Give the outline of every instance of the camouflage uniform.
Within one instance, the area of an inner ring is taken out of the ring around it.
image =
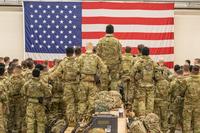
[[[0,81],[0,132],[2,133],[6,133],[7,129],[6,130],[7,126],[7,113],[5,113],[9,110],[7,108],[8,104],[8,100],[7,91],[6,93],[7,89],[3,80],[2,81],[3,77],[0,77],[1,78]]]
[[[128,103],[133,103],[134,87],[131,87],[130,84],[130,75],[131,67],[132,67],[134,63],[134,59],[131,53],[126,53],[126,54],[122,56],[122,67],[121,71],[122,70],[120,75],[121,75],[122,84],[124,89],[125,97],[125,102]]]
[[[65,110],[64,108],[65,114],[65,116],[67,120],[70,125],[68,126],[75,126],[76,122],[77,122],[78,112],[78,94],[77,96],[78,91],[79,75],[79,73],[80,69],[78,64],[76,60],[75,62],[75,57],[65,57],[60,63],[56,70],[49,75],[49,76],[51,79],[55,79],[59,77],[59,76],[63,77],[61,79],[63,83],[64,89],[63,99]]]
[[[26,82],[21,91],[21,93],[27,97],[27,102],[26,115],[27,133],[36,133],[34,132],[41,133],[45,133],[46,116],[45,111],[45,102],[44,104],[45,98],[52,96],[51,95],[51,87],[41,81],[40,78],[37,78],[33,77],[33,78]]]
[[[32,70],[30,69],[25,69],[22,73],[24,77],[25,81],[27,81],[32,78]]]
[[[166,80],[170,81],[170,76],[171,78],[172,73],[169,69],[168,67],[164,66],[161,67],[163,71],[163,75]]]
[[[193,128],[193,132],[196,133],[200,133],[200,100],[199,95],[200,97],[200,79],[199,75],[191,75],[187,80],[185,96],[184,101],[183,118],[183,133],[188,133],[192,130],[190,129]]]
[[[164,133],[166,133],[168,130],[168,108],[169,104],[168,100],[169,102],[168,96],[169,86],[170,86],[168,81],[165,79],[164,75],[163,70],[158,68],[157,70],[156,68],[155,74],[156,84],[155,95],[154,112],[159,116],[161,120],[160,121],[161,128]]]
[[[89,120],[91,116],[93,112],[94,114],[94,102],[96,97],[96,93],[100,90],[97,90],[97,87],[95,82],[95,78],[94,78],[98,71],[100,73],[101,77],[100,76],[101,81],[102,89],[107,89],[107,82],[106,82],[108,79],[107,75],[107,71],[106,67],[102,61],[97,55],[92,53],[92,51],[87,51],[86,54],[82,54],[79,58],[80,69],[81,77],[80,75],[79,96],[79,114],[81,118],[87,121],[89,121]]]
[[[120,66],[122,57],[121,50],[121,45],[118,39],[117,39],[111,34],[107,34],[105,37],[101,38],[97,45],[97,54],[103,61],[108,68],[109,76],[111,81],[109,86],[111,90],[116,90],[118,85],[119,79]]]
[[[131,73],[131,82],[136,84],[137,89],[135,91],[137,98],[136,96],[137,101],[136,114],[140,116],[143,115],[147,115],[145,114],[153,112],[154,104],[154,73],[156,65],[152,59],[148,56],[141,56],[139,60],[136,62],[132,68]]]
[[[13,133],[16,132],[22,132],[22,130],[24,123],[23,123],[25,115],[25,111],[24,106],[26,105],[23,105],[24,103],[23,99],[21,95],[21,90],[25,82],[23,75],[18,75],[16,76],[14,75],[10,77],[10,81],[11,85],[9,89],[9,110],[10,114],[9,115],[8,125],[9,131],[10,129]]]
[[[51,103],[49,108],[50,112],[49,118],[62,117],[63,113],[64,115],[64,111],[63,92],[64,92],[63,83],[61,81],[62,76],[61,75],[57,75],[59,76],[52,81],[50,81],[50,83],[52,86],[52,94]],[[54,67],[50,69],[49,73],[53,73],[58,67],[59,66],[54,66]]]
[[[176,76],[178,77],[174,78],[170,85],[169,96],[170,105],[169,106],[170,114],[169,121],[169,125],[170,133],[175,133],[176,127],[176,126],[179,122],[180,125],[182,123],[182,119],[183,107],[185,105],[183,105],[185,93],[186,87],[186,81],[184,77],[182,76]]]

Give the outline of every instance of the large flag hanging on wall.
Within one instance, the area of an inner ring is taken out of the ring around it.
[[[156,61],[162,58],[171,69],[173,67],[174,59],[174,3],[153,3],[119,2],[49,2],[25,1],[23,5],[24,5],[25,49],[25,58],[30,57],[37,61],[47,60],[52,61],[53,59],[62,58],[65,56],[65,49],[70,46],[76,47],[78,46],[84,48],[87,42],[91,42],[95,45],[97,44],[99,39],[105,35],[105,28],[107,24],[113,24],[115,28],[115,36],[119,39],[123,46],[130,46],[134,49],[132,51],[135,55],[137,52],[136,48],[139,43],[149,47],[152,58]]]

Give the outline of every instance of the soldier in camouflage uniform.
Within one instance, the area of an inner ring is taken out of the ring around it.
[[[181,124],[182,123],[182,119],[183,105],[186,87],[186,80],[183,76],[183,70],[177,70],[176,73],[177,74],[176,78],[173,79],[170,85],[169,96],[170,105],[169,106],[170,114],[169,121],[169,125],[170,133],[175,133],[176,128],[177,124]]]
[[[110,82],[109,88],[112,90],[116,90],[118,85],[119,79],[120,66],[122,57],[121,50],[122,47],[118,39],[116,39],[113,35],[114,31],[114,27],[112,25],[108,25],[106,28],[106,36],[100,39],[100,40],[97,45],[97,54],[103,61],[107,66],[108,67],[109,75],[111,81]]]
[[[131,103],[132,105],[131,106],[134,112],[135,111],[136,112],[137,105],[136,90],[136,86],[135,81],[131,80],[130,85],[131,83],[131,90],[133,90],[133,95],[132,93],[133,97],[133,102]],[[137,46],[138,52],[137,56],[135,57],[134,58],[134,62],[133,60],[134,64],[131,66],[133,67],[136,61],[137,62],[140,58],[141,56],[142,58],[142,49],[145,47],[143,46],[145,45],[141,44]]]
[[[129,103],[129,104],[133,103],[133,98],[134,92],[133,87],[130,87],[130,73],[131,69],[134,64],[134,58],[131,53],[131,47],[126,47],[125,52],[126,52],[122,57],[122,67],[121,72],[120,76],[121,74],[122,85],[124,89],[125,97],[125,103]]]
[[[101,89],[103,90],[107,90],[108,82],[107,69],[105,65],[99,57],[95,54],[94,55],[92,51],[93,49],[93,45],[90,43],[88,43],[86,49],[86,54],[83,54],[80,56],[78,61],[80,66],[80,71],[81,77],[80,75],[79,96],[79,110],[80,120],[84,120],[88,122],[89,121],[92,114],[93,112],[94,114],[94,104],[96,97],[97,92],[100,91],[97,88],[95,80],[95,76],[99,71],[101,83]]]
[[[32,71],[34,67],[34,62],[31,60],[27,60],[24,62],[26,62],[27,70],[26,68],[23,72],[24,78],[27,82],[31,77],[32,79]]]
[[[183,118],[183,133],[189,133],[191,130],[192,127],[193,133],[200,133],[200,98],[199,99],[200,93],[200,81],[199,70],[199,66],[195,65],[192,70],[191,76],[190,77],[186,79],[186,89],[184,101]]]
[[[154,92],[155,88],[154,83],[154,75],[156,64],[149,56],[149,48],[145,47],[142,50],[142,55],[134,65],[132,68],[131,73],[131,82],[136,84],[136,88],[137,88],[135,91],[137,98],[136,96],[137,101],[136,114],[140,116],[147,115],[145,114],[153,112],[154,106]]]
[[[7,106],[8,106],[7,102],[8,104],[7,88],[6,88],[4,80],[2,80],[4,76],[5,69],[5,65],[2,63],[0,63],[0,80],[1,78],[0,83],[0,132],[2,133],[6,133],[7,129],[6,130],[7,126],[7,114],[6,112],[8,111]]]
[[[51,86],[49,86],[43,82],[42,81],[40,78],[40,70],[36,69],[34,69],[32,73],[33,77],[33,78],[26,82],[21,91],[21,93],[27,97],[27,104],[26,115],[27,133],[36,133],[34,132],[41,133],[45,133],[46,116],[45,111],[45,98],[50,97],[51,95]]]
[[[79,73],[80,69],[78,64],[73,55],[74,53],[74,48],[70,47],[69,46],[66,50],[67,57],[64,58],[60,63],[57,68],[54,72],[50,73],[49,78],[53,80],[60,76],[62,77],[61,80],[63,84],[64,87],[63,102],[64,100],[65,114],[66,119],[71,127],[75,126],[76,122],[77,122],[78,112],[78,94],[77,96],[78,91],[79,77]]]
[[[158,63],[161,69],[162,67],[163,70],[163,75],[166,80],[170,81],[169,77],[172,75],[172,74],[168,67],[165,66],[164,62],[165,61],[161,59],[161,61],[160,59]]]
[[[13,133],[20,133],[22,132],[22,128],[25,115],[24,112],[25,112],[23,104],[24,104],[23,98],[22,98],[21,94],[21,90],[25,82],[25,80],[22,74],[22,70],[21,66],[16,66],[13,71],[13,75],[9,78],[11,85],[9,89],[9,113],[10,111],[8,122],[8,126],[9,130]]]
[[[168,130],[168,105],[169,107],[168,93],[170,84],[169,83],[165,78],[164,74],[164,70],[160,67],[157,67],[155,71],[155,78],[156,82],[155,87],[155,97],[154,108],[154,112],[159,116],[161,120],[160,121],[161,128],[163,132],[164,133],[166,133]]]
[[[49,109],[50,112],[49,117],[50,120],[58,117],[62,117],[62,116],[64,113],[64,109],[63,104],[64,106],[63,99],[63,91],[64,93],[63,83],[61,81],[62,75],[58,75],[57,78],[56,78],[49,83],[52,85],[52,94],[51,103]],[[49,70],[49,73],[54,73],[58,67],[61,61],[62,60],[56,60],[56,65],[55,63],[54,67]]]

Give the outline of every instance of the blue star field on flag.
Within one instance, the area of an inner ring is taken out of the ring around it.
[[[25,17],[24,15],[25,27],[25,51],[27,52],[40,53],[65,53],[65,49],[70,46],[75,47],[79,46],[80,47],[81,47],[82,41],[82,30],[81,28],[82,16],[81,2],[24,2],[24,11]]]

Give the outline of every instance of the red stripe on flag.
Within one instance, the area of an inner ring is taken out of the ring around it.
[[[116,38],[124,40],[133,40],[131,39],[138,40],[165,40],[174,39],[174,34],[173,32],[165,33],[143,33],[131,32],[133,33],[129,32],[125,33],[126,32],[117,32],[114,34],[116,37]],[[82,39],[98,39],[104,36],[106,34],[103,32],[82,32]]]
[[[174,62],[164,62],[164,63],[168,68],[172,69],[174,66]],[[35,63],[38,64],[43,64],[45,62],[41,60],[35,60]],[[49,61],[49,66],[50,68],[54,66],[54,65],[53,61]]]
[[[150,48],[150,55],[161,55],[170,54],[174,54],[174,47],[165,47],[163,48]],[[131,53],[135,55],[138,54],[138,49],[136,47],[132,47],[132,49]],[[85,47],[82,47],[82,51],[84,54],[86,50]],[[125,53],[125,47],[123,47],[122,50],[123,53]]]
[[[168,68],[172,69],[174,66],[174,62],[164,62],[164,63]]]
[[[137,9],[142,10],[173,10],[174,8],[174,4],[172,3],[124,3],[126,2],[122,3],[108,2],[83,2],[82,4],[82,8],[85,9],[109,9],[126,10],[139,10]]]
[[[112,24],[127,25],[131,24],[132,25],[136,24],[143,25],[173,25],[174,23],[174,19],[173,17],[167,18],[140,18],[134,17],[130,18],[120,17],[83,17],[82,20],[82,24]]]
[[[163,48],[150,48],[150,55],[161,55],[170,54],[174,54],[174,47],[165,47]],[[133,47],[131,53],[135,55],[138,54],[138,49],[135,47]],[[125,47],[124,46],[122,50],[124,54],[125,51]]]
[[[44,60],[34,60],[34,63],[37,64],[42,64],[46,61]],[[50,68],[54,66],[54,62],[52,61],[48,61],[48,65]]]

